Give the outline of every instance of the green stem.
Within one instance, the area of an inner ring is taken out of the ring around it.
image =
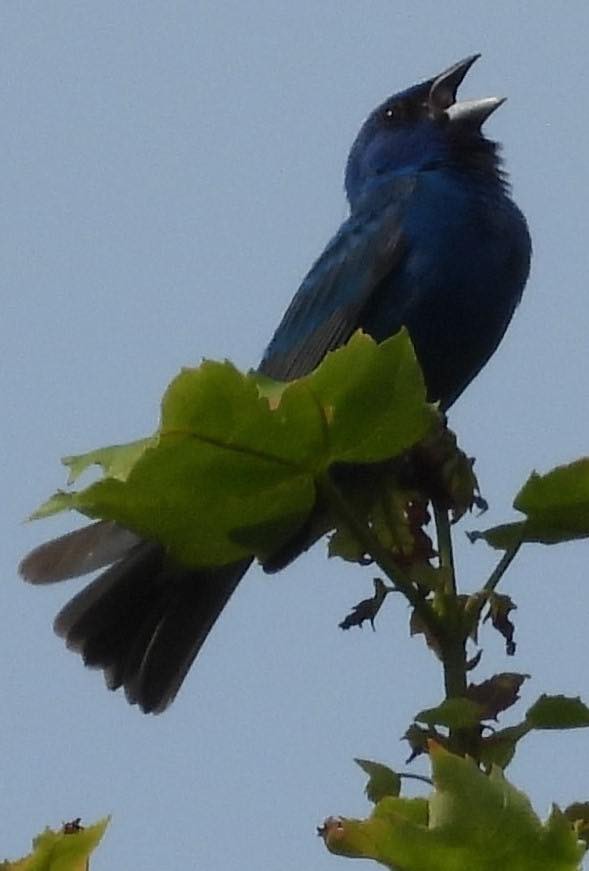
[[[453,635],[448,638],[443,650],[443,658],[444,680],[446,695],[446,699],[464,696],[467,688],[467,670],[466,666],[467,662],[465,640],[460,636]]]
[[[509,549],[505,551],[502,557],[484,585],[483,590],[488,593],[493,592],[504,574],[517,554],[523,541],[519,541]]]
[[[450,524],[448,511],[441,508],[434,502],[433,504],[440,566],[448,570],[448,580],[446,592],[450,594],[456,594],[456,585],[455,570],[452,546]]]
[[[467,689],[467,663],[466,638],[463,626],[463,616],[458,595],[449,516],[449,512],[434,502],[433,505],[440,567],[446,570],[447,576],[443,600],[445,615],[444,625],[445,631],[441,651],[446,699],[461,697],[465,696]],[[456,752],[475,756],[478,738],[476,731],[467,729],[451,729],[449,736],[451,745]]]

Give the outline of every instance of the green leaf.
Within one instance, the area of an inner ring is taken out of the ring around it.
[[[488,596],[488,610],[483,622],[487,622],[490,619],[494,627],[505,639],[506,655],[514,655],[516,648],[514,640],[515,627],[509,616],[512,611],[517,609],[516,605],[509,596],[492,592]]]
[[[370,776],[365,788],[366,795],[371,802],[376,803],[386,796],[398,797],[401,787],[401,779],[398,773],[383,764],[367,760],[356,758],[355,762]]]
[[[365,548],[358,541],[354,534],[344,526],[341,526],[329,536],[328,547],[328,553],[329,557],[338,557],[346,561],[362,564],[366,563],[366,555]]]
[[[31,854],[17,861],[0,863],[0,868],[10,871],[86,871],[88,858],[100,841],[109,822],[108,818],[91,826],[70,831],[66,827],[58,831],[47,829],[33,840],[33,850]]]
[[[232,531],[243,527],[247,518],[251,526],[272,526],[271,546],[280,546],[302,523],[314,504],[315,492],[311,477],[272,460],[222,449],[179,436],[167,436],[157,447],[146,452],[132,470],[126,482],[108,478],[72,496],[73,507],[92,517],[114,520],[148,538],[160,541],[168,546],[180,561],[188,565],[211,565],[227,563],[255,553],[255,544],[242,544],[233,540]]]
[[[468,699],[477,703],[482,711],[482,719],[497,719],[499,713],[514,705],[519,698],[519,691],[523,683],[531,675],[514,673],[499,673],[479,684],[469,684],[466,693]]]
[[[407,331],[403,329],[395,336],[379,345],[363,332],[356,332],[345,347],[327,355],[319,367],[302,381],[319,400],[328,430],[331,462],[376,462],[396,456],[423,438],[440,420],[434,408],[426,403],[425,384]]]
[[[125,481],[133,466],[149,446],[153,446],[154,438],[147,438],[125,444],[106,447],[83,454],[63,458],[63,464],[69,468],[68,484],[73,484],[91,465],[97,465],[101,467],[105,475]]]
[[[499,549],[509,549],[520,541],[550,544],[589,537],[589,456],[566,465],[557,467],[544,475],[533,473],[514,500],[514,508],[528,516],[526,521],[500,525],[481,532],[471,533],[471,539],[483,538],[492,546]]]
[[[462,697],[445,699],[439,706],[421,711],[414,719],[429,726],[441,725],[453,729],[471,728],[479,724],[485,712],[481,705],[469,699]]]
[[[492,547],[498,550],[510,550],[518,545],[525,540],[525,521],[503,524],[481,531],[476,530],[467,532],[467,536],[472,543],[480,540],[484,540]]]
[[[577,802],[570,805],[565,809],[564,813],[568,820],[572,822],[575,830],[579,839],[584,841],[587,846],[589,846],[589,802]]]
[[[577,697],[573,698],[560,695],[542,695],[526,713],[526,722],[530,728],[539,730],[580,728],[589,726],[589,708]]]
[[[514,788],[495,767],[489,777],[479,770],[473,761],[452,755],[437,747],[432,747],[431,754],[435,789],[427,800],[427,810],[422,806],[412,812],[408,800],[385,798],[378,804],[368,819],[329,818],[320,831],[329,850],[334,853],[355,858],[372,858],[388,868],[406,871],[496,871],[503,868],[512,871],[577,871],[585,851],[569,821],[556,807],[545,824],[540,821],[526,796]]]
[[[424,382],[406,331],[379,345],[361,332],[352,338],[348,346],[329,354],[314,373],[288,385],[273,383],[257,374],[243,374],[229,363],[204,362],[199,368],[182,370],[163,395],[160,431],[152,438],[120,446],[113,446],[68,459],[72,480],[92,464],[99,464],[106,477],[81,491],[58,492],[35,513],[36,518],[72,508],[90,517],[114,521],[148,538],[159,541],[187,566],[219,565],[253,555],[265,560],[287,543],[310,516],[316,501],[317,483],[333,463],[350,462],[374,463],[410,448],[440,420],[435,410],[426,403]]]
[[[504,770],[514,757],[518,741],[528,733],[531,727],[524,723],[497,731],[488,736],[481,739],[479,747],[480,762],[489,770],[494,764]]]

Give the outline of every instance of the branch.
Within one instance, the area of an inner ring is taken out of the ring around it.
[[[504,574],[519,551],[522,541],[520,540],[509,549],[505,551],[502,557],[484,585],[483,590],[487,593],[493,592]]]

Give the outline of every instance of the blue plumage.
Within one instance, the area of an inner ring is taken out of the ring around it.
[[[344,342],[359,327],[380,341],[392,335],[403,325],[409,329],[426,378],[430,398],[446,408],[451,405],[496,349],[519,301],[529,271],[530,241],[524,217],[510,198],[497,155],[497,146],[482,135],[480,125],[502,101],[494,99],[455,104],[455,90],[475,58],[469,58],[435,78],[390,98],[367,119],[353,145],[346,170],[346,189],[352,212],[302,284],[265,353],[261,368],[267,374],[284,380],[297,377],[314,368],[326,352]]]
[[[503,101],[493,98],[457,104],[456,90],[475,59],[474,55],[435,77],[390,98],[367,118],[351,150],[345,176],[350,215],[302,283],[265,353],[260,370],[282,381],[300,377],[313,369],[328,352],[344,343],[360,327],[380,341],[407,326],[423,369],[430,398],[448,409],[496,349],[519,301],[529,270],[530,242],[525,220],[510,198],[494,144],[481,135],[481,124]],[[22,575],[34,584],[55,581],[111,566],[65,606],[56,619],[56,630],[83,658],[87,665],[103,668],[109,688],[124,687],[128,700],[146,711],[161,712],[171,703],[208,634],[250,564],[248,560],[214,569],[191,570],[175,563],[158,543],[145,541],[112,523],[99,522],[38,547],[21,564]],[[291,546],[288,558],[294,557],[313,537],[311,529]]]

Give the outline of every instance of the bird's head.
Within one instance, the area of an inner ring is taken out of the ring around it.
[[[386,177],[396,173],[421,171],[444,165],[455,166],[488,172],[499,179],[497,146],[482,135],[481,125],[505,100],[495,97],[460,102],[456,101],[457,90],[471,66],[481,55],[475,54],[457,63],[439,75],[392,96],[372,112],[362,127],[351,149],[346,168],[345,187],[352,209],[360,197]]]

